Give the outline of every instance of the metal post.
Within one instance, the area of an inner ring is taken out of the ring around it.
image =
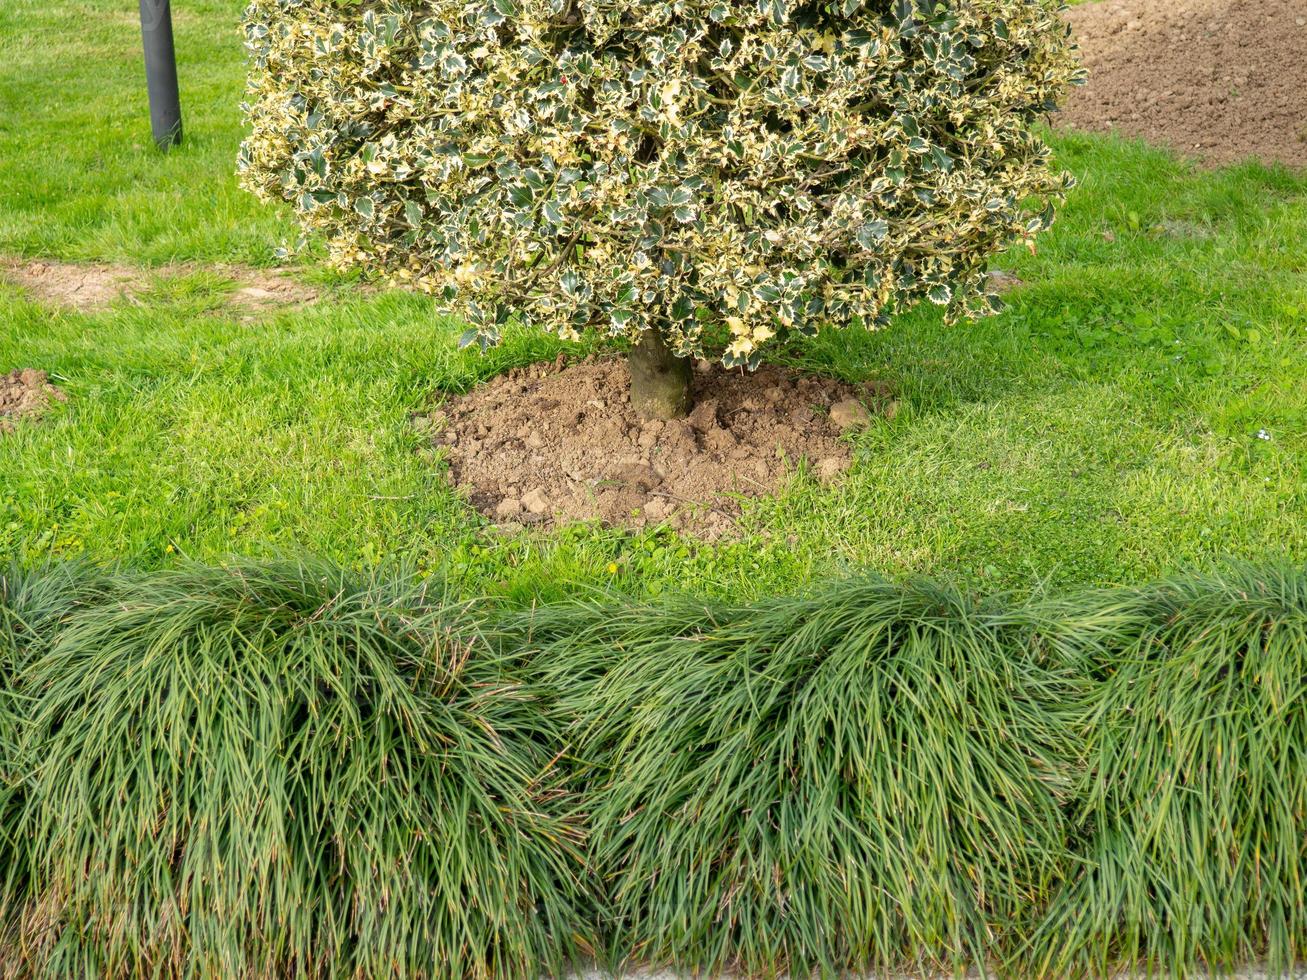
[[[160,149],[167,149],[180,143],[182,138],[182,126],[170,7],[170,0],[139,0],[139,5],[153,140]]]

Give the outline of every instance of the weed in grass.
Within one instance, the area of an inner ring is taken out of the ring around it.
[[[242,565],[225,569],[187,568],[147,577],[120,575],[109,581],[107,602],[67,618],[48,648],[23,670],[19,695],[33,699],[21,738],[26,800],[8,827],[30,872],[10,949],[26,968],[48,975],[377,976],[382,974],[517,977],[562,965],[584,941],[579,830],[568,818],[553,754],[558,740],[509,659],[490,655],[463,609],[449,607],[435,587],[363,580],[327,567]]]
[[[855,581],[823,588],[818,596],[732,608],[684,603],[663,608],[561,607],[538,611],[528,623],[545,681],[555,688],[587,781],[592,863],[604,882],[614,954],[708,972],[735,966],[760,973],[919,968],[957,969],[987,961],[1001,942],[1032,919],[1042,897],[1064,871],[1064,804],[1076,752],[1071,721],[1084,681],[1070,664],[1026,650],[1001,606],[982,607],[950,589]]]

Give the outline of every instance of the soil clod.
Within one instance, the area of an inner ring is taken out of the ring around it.
[[[869,413],[863,404],[856,398],[848,398],[838,402],[831,407],[830,414],[831,421],[843,431],[864,427],[870,420]]]
[[[38,417],[53,401],[67,402],[67,395],[57,387],[49,383],[47,372],[35,369],[22,369],[0,376],[0,433],[12,431],[17,419]]]

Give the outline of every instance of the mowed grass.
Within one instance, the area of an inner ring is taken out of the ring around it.
[[[866,568],[890,575],[921,573],[1022,592],[1053,585],[1130,583],[1227,560],[1307,557],[1307,176],[1252,164],[1210,173],[1138,144],[1066,133],[1053,137],[1060,162],[1082,181],[1037,255],[1011,253],[1000,263],[1024,280],[1003,316],[947,328],[933,311],[911,312],[878,334],[832,333],[784,352],[800,367],[893,384],[903,410],[856,437],[857,463],[845,481],[826,488],[801,473],[782,496],[748,505],[739,539],[710,545],[664,531],[634,534],[587,525],[550,532],[499,532],[464,504],[408,419],[411,414],[508,366],[550,356],[564,346],[544,336],[517,333],[488,357],[455,349],[460,327],[419,296],[368,290],[322,269],[311,251],[295,271],[325,289],[318,304],[245,321],[222,301],[231,284],[205,263],[268,265],[295,229],[236,186],[234,171],[243,70],[238,3],[186,1],[174,10],[187,142],[166,157],[151,148],[135,9],[106,1],[15,2],[0,11],[0,255],[159,265],[194,263],[186,275],[159,278],[138,302],[87,315],[44,307],[11,286],[0,286],[0,368],[45,367],[72,398],[42,423],[0,438],[0,553],[30,564],[73,555],[139,564],[306,552],[360,567],[398,560],[445,573],[458,587],[528,599],[558,597],[582,583],[644,594],[684,589],[741,599],[797,587],[814,575]]]

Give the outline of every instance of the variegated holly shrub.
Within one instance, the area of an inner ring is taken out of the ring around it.
[[[727,364],[754,364],[786,332],[875,325],[925,297],[954,315],[984,311],[987,262],[1012,241],[1031,244],[1071,180],[1055,168],[1035,126],[1079,73],[1057,0],[253,0],[244,25],[251,62],[246,113],[250,130],[238,160],[244,184],[266,198],[289,201],[307,231],[321,236],[335,262],[363,267],[435,295],[473,324],[464,341],[491,343],[509,319],[532,322],[571,339],[589,327],[634,340],[651,335],[677,355],[721,355]]]

